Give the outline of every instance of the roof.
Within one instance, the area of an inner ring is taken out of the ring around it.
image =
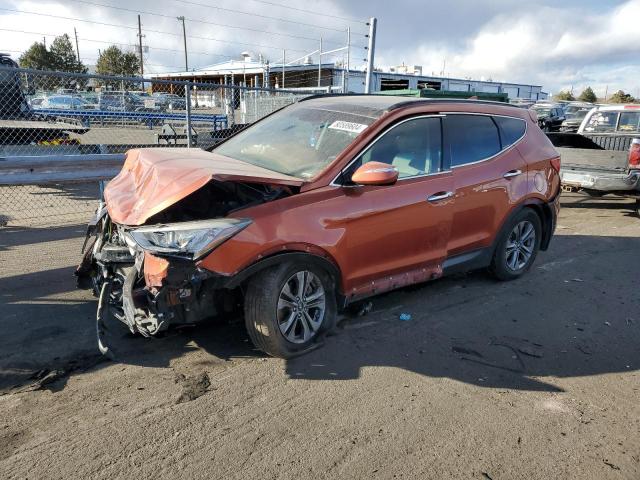
[[[324,109],[339,111],[375,118],[380,117],[384,112],[392,109],[397,104],[403,102],[421,100],[418,98],[399,97],[387,95],[343,94],[330,95],[324,94],[303,98],[298,102],[306,105]]]
[[[635,110],[640,110],[640,104],[620,104],[616,105],[601,105],[596,107],[600,111],[612,111]]]
[[[172,72],[145,74],[145,78],[184,77],[202,76],[211,75],[242,75],[244,74],[249,75],[262,74],[268,66],[270,71],[276,73],[282,70],[283,66],[282,63],[274,63],[266,64],[259,61],[247,60],[232,60],[227,61],[203,67],[197,70],[189,71]],[[318,63],[314,64],[284,64],[285,72],[305,70],[318,70]],[[334,63],[322,63],[322,69],[336,68]]]
[[[458,105],[464,104],[473,105],[485,105],[498,106],[510,109],[519,109],[519,107],[501,102],[482,100],[460,99],[447,98],[439,99],[385,95],[368,94],[341,94],[331,95],[323,94],[300,99],[298,103],[306,104],[307,102],[317,108],[321,108],[347,112],[355,114],[377,118],[381,116],[384,112],[419,104],[428,105],[434,105],[438,104],[443,105],[451,104]]]

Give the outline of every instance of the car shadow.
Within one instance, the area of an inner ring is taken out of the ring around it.
[[[623,210],[627,216],[636,216],[635,198],[612,195],[606,195],[599,197],[591,196],[581,193],[573,193],[571,194],[563,194],[561,198],[562,208],[579,209],[615,210]]]
[[[549,251],[541,253],[529,274],[514,282],[496,282],[485,272],[473,272],[403,289],[373,298],[371,312],[363,316],[341,316],[337,326],[322,342],[322,347],[300,357],[283,361],[283,374],[290,378],[321,381],[346,381],[359,378],[364,370],[386,368],[404,369],[423,376],[447,378],[483,387],[549,391],[560,391],[557,378],[589,376],[638,370],[640,363],[640,308],[637,286],[632,280],[638,272],[635,263],[630,261],[640,248],[639,238],[571,235],[556,235]],[[0,347],[0,389],[30,381],[36,372],[60,370],[66,372],[45,388],[63,388],[69,375],[106,365],[95,347],[95,300],[84,293],[73,302],[48,300],[48,289],[58,292],[73,289],[71,276],[59,279],[57,285],[48,285],[44,271],[45,279],[31,295],[19,294],[3,299],[1,307],[6,314],[0,323],[6,333]],[[193,352],[204,352],[197,358],[202,366],[264,356],[249,341],[241,318],[207,322],[197,326],[171,330],[161,338],[149,339],[128,335],[124,329],[114,332],[115,363],[166,368]]]
[[[19,246],[65,240],[84,236],[87,229],[86,224],[77,224],[54,228],[43,228],[20,226],[10,226],[2,228],[2,234],[0,237],[0,252],[9,250]]]

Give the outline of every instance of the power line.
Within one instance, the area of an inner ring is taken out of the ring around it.
[[[137,30],[137,27],[119,24],[115,24],[111,23],[72,17],[28,11],[0,7],[0,10],[7,11],[15,13],[33,15],[85,23],[132,30]],[[249,43],[218,39],[210,37],[194,36],[188,36],[188,38],[213,41],[230,44],[236,44],[240,45],[281,50],[283,47]],[[263,33],[299,38],[308,40],[317,41],[317,39],[309,37],[300,37],[282,33],[265,31],[212,23],[212,22],[199,21],[202,23],[207,23],[219,26],[226,26],[230,28],[234,28],[245,29]],[[145,32],[154,33],[165,35],[180,36],[178,33],[149,29],[144,28]],[[148,14],[172,18],[172,16],[150,13]],[[286,48],[291,51],[306,52],[306,50],[294,49]],[[364,49],[364,47],[352,45],[352,48],[357,48]],[[338,44],[335,41],[330,43]]]
[[[79,18],[69,17],[57,15],[41,13],[39,12],[32,12],[1,7],[0,6],[0,10],[16,13],[34,15],[60,19],[100,25],[113,27],[120,28],[132,29],[137,30],[137,27],[128,26],[119,24],[114,24],[103,22],[87,20]]]
[[[213,22],[197,19],[185,17],[186,21],[229,28],[251,31],[255,32],[301,39],[313,41],[317,41],[316,38],[271,31],[238,26]],[[141,10],[132,9],[94,2],[87,0],[70,0],[75,2],[84,4],[134,13],[174,19],[175,15],[164,14]],[[338,42],[327,42],[336,44]],[[22,12],[26,14],[31,12]],[[336,30],[341,32],[343,30]]]
[[[284,5],[279,3],[262,0],[249,0],[251,1],[268,5],[275,6],[291,10],[332,18],[338,19],[355,23],[361,23],[366,24],[366,21],[357,19],[328,14],[310,10],[294,7],[288,5]]]
[[[201,3],[189,0],[169,0],[185,4],[199,6],[217,10],[239,14],[252,16],[284,22],[296,24],[309,27],[333,31],[342,32],[345,30],[339,29],[312,24],[302,22],[283,18],[270,16],[262,14],[247,12]]]
[[[60,36],[62,34],[39,32],[2,28],[0,28],[0,31],[4,31],[14,33],[52,37]],[[78,40],[96,43],[119,45],[124,46],[137,47],[138,44],[113,41],[101,40],[89,38],[83,38],[79,37]],[[217,53],[209,52],[195,51],[189,50],[189,54],[217,56],[232,59],[236,58],[235,56]],[[183,50],[145,45],[150,49],[155,50],[183,53]],[[191,36],[187,36],[187,38],[210,40],[218,41],[216,39],[205,37]],[[180,34],[176,34],[169,32],[162,32],[150,30],[143,30],[146,32],[152,32],[180,36]],[[306,52],[303,50],[296,50],[290,49],[293,51]],[[253,44],[244,44],[248,46]],[[272,49],[277,47],[268,47]]]

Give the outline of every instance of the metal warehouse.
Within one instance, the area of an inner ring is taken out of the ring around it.
[[[365,73],[360,70],[346,70],[333,63],[314,64],[309,57],[302,63],[294,64],[270,63],[261,59],[257,61],[247,55],[241,60],[231,60],[192,71],[150,74],[146,75],[147,78],[159,79],[188,80],[208,83],[257,87],[314,90],[318,89],[343,92],[365,93]],[[400,89],[427,89],[465,92],[506,93],[510,99],[540,100],[548,97],[547,93],[542,91],[542,86],[537,85],[431,76],[422,75],[420,66],[413,67],[413,73],[404,66],[391,68],[389,72],[373,71],[372,91],[382,91]]]

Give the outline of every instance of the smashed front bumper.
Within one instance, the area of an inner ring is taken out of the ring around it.
[[[170,262],[164,259],[146,254],[142,254],[142,261],[118,265],[111,273],[106,274],[100,288],[99,303],[96,319],[96,327],[99,349],[104,355],[113,356],[112,338],[107,338],[110,331],[114,329],[110,324],[113,319],[125,325],[131,333],[149,337],[155,336],[167,330],[170,326],[195,324],[208,317],[218,315],[218,291],[214,286],[220,281],[212,273],[198,269],[192,262]]]
[[[167,330],[170,325],[193,324],[219,313],[219,299],[224,293],[220,287],[224,278],[209,271],[199,268],[194,260],[158,256],[145,251],[129,240],[125,228],[111,222],[108,215],[99,212],[89,226],[83,259],[76,271],[79,287],[91,288],[100,299],[96,319],[96,329],[99,349],[104,355],[115,356],[110,344],[116,331],[121,330],[116,324],[124,324],[131,333],[148,337],[155,336]]]
[[[596,170],[576,169],[563,169],[560,173],[562,185],[580,189],[591,190],[606,192],[640,192],[640,170],[632,170],[629,172],[617,172]]]

